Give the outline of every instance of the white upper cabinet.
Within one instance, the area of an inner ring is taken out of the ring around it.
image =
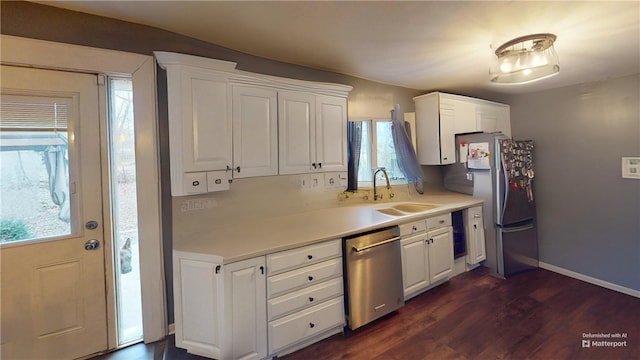
[[[289,174],[308,173],[312,168],[312,163],[315,163],[315,96],[309,94],[287,91],[281,91],[278,98],[279,108],[279,141],[280,149],[279,153],[280,165],[280,174]]]
[[[233,160],[234,178],[274,175],[278,175],[278,146],[277,91],[272,89],[233,85]]]
[[[324,171],[338,172],[347,171],[347,102],[345,98],[329,96],[316,96],[316,159],[317,170]]]
[[[288,91],[278,92],[279,104],[279,112],[280,174],[293,174],[306,173],[312,171],[346,171],[347,164],[346,113],[346,98],[308,94]]]
[[[478,132],[493,132],[500,131],[510,137],[511,133],[509,111],[509,106],[484,100],[437,92],[419,96],[414,98],[416,113],[417,154],[419,162],[424,165],[438,165],[451,164],[455,162],[455,134]]]
[[[313,82],[281,78],[235,70],[235,63],[169,52],[155,52],[158,64],[167,71],[167,75],[171,186],[173,196],[197,194],[228,189],[231,178],[303,173],[314,171],[346,171],[346,99],[352,86]]]

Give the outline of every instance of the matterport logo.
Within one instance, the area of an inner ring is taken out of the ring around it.
[[[582,344],[582,348],[603,347],[615,348],[620,347],[627,347],[627,333],[583,333],[581,342]]]

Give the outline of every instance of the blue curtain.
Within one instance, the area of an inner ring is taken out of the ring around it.
[[[348,182],[347,191],[356,191],[358,183],[358,173],[362,140],[362,121],[347,121],[348,153]]]
[[[397,162],[400,169],[404,174],[408,182],[413,183],[418,193],[423,194],[423,174],[410,138],[406,130],[399,104],[391,111],[392,125],[392,132],[395,149],[396,150]]]

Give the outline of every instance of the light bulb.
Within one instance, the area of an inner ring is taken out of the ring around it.
[[[500,71],[503,73],[507,73],[511,71],[512,69],[512,65],[508,59],[504,59],[500,66]]]

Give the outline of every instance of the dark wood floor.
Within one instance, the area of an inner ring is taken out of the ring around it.
[[[398,311],[352,332],[336,335],[297,352],[281,357],[282,360],[332,359],[402,360],[412,359],[640,359],[640,299],[540,269],[503,280],[491,277],[483,267],[452,279],[448,282],[409,301]],[[172,336],[163,341],[148,345],[138,345],[97,358],[103,360],[138,359],[204,359],[175,348]],[[582,348],[584,333],[627,334],[626,338],[600,340],[626,342],[626,346]]]

